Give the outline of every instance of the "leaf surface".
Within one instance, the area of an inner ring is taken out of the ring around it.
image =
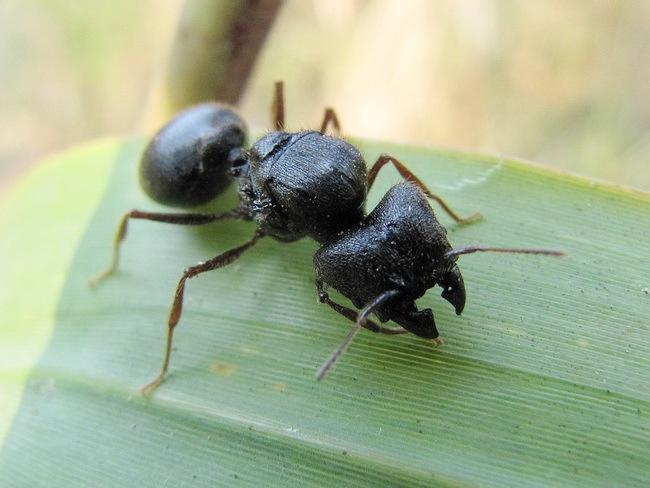
[[[348,332],[349,323],[316,300],[311,259],[317,245],[307,240],[283,245],[267,238],[233,265],[195,279],[188,283],[184,315],[177,331],[170,377],[148,402],[137,391],[159,371],[171,294],[182,269],[244,242],[254,231],[252,223],[228,222],[194,229],[140,221],[131,225],[120,272],[93,292],[86,280],[108,263],[112,238],[119,215],[130,208],[163,209],[142,196],[134,176],[142,141],[104,141],[65,153],[43,165],[0,204],[0,264],[2,271],[0,341],[0,484],[4,486],[144,486],[284,485],[537,486],[646,486],[650,475],[650,199],[647,195],[594,183],[511,160],[360,141],[359,145],[370,162],[386,150],[399,158],[463,215],[481,210],[485,220],[471,226],[457,227],[433,205],[453,245],[480,244],[558,248],[568,252],[566,259],[484,254],[460,258],[469,300],[464,314],[458,317],[434,288],[419,303],[432,308],[446,345],[438,349],[412,335],[392,337],[363,332],[324,382],[314,382],[314,372]],[[399,177],[392,169],[382,171],[369,199],[369,209]],[[234,191],[213,204],[224,211],[234,203]]]

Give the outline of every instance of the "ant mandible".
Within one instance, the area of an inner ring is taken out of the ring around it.
[[[140,219],[183,225],[202,225],[228,219],[253,220],[258,228],[247,242],[185,270],[177,285],[168,319],[168,331],[163,363],[159,375],[141,389],[148,396],[163,382],[169,367],[174,330],[181,317],[186,280],[201,274],[231,264],[262,237],[269,236],[286,243],[307,236],[322,244],[314,257],[319,299],[355,324],[346,338],[316,374],[321,380],[362,327],[383,334],[411,333],[441,343],[430,309],[418,311],[414,301],[435,285],[443,287],[442,297],[450,302],[460,315],[465,304],[465,290],[461,274],[455,263],[458,255],[479,251],[516,252],[559,255],[555,251],[478,247],[452,249],[426,198],[434,199],[450,217],[459,224],[468,224],[480,218],[479,213],[462,219],[398,160],[387,154],[381,155],[367,173],[364,158],[355,147],[341,138],[325,135],[330,124],[340,135],[340,125],[334,109],[326,108],[319,131],[285,132],[283,82],[277,82],[271,111],[274,130],[257,140],[249,150],[245,150],[246,124],[232,108],[218,104],[202,104],[180,113],[157,133],[145,150],[140,165],[140,180],[145,193],[162,204],[190,207],[210,200],[225,189],[233,177],[239,186],[239,203],[233,210],[223,213],[157,213],[132,210],[122,217],[115,237],[112,265],[90,281],[93,286],[114,273],[118,266],[120,245],[126,236],[129,219]],[[389,163],[393,165],[406,182],[393,187],[368,216],[364,209],[366,196],[381,168]],[[325,291],[329,285],[351,300],[359,312],[334,302]],[[402,327],[389,328],[367,319],[372,312],[383,322],[393,320]]]

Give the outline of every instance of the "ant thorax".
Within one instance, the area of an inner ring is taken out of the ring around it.
[[[316,131],[289,133],[276,131],[268,134],[255,143],[249,152],[249,170],[239,178],[240,192],[245,200],[251,217],[266,234],[284,241],[298,239],[307,235],[321,242],[359,222],[363,217],[363,205],[367,190],[367,182],[365,162],[358,150],[344,140],[327,136]]]

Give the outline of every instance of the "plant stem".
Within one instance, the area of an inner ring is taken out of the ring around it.
[[[170,110],[176,111],[194,103],[214,99],[236,105],[242,95],[255,62],[280,8],[283,0],[188,0],[183,9],[171,51],[165,83],[166,97]]]

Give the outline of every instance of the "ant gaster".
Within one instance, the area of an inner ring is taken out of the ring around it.
[[[520,252],[558,255],[553,251],[476,247],[453,250],[447,240],[445,229],[436,219],[425,197],[435,200],[457,223],[467,224],[480,218],[479,213],[463,219],[394,157],[383,154],[367,173],[364,159],[356,148],[341,138],[325,135],[330,123],[339,133],[340,127],[334,110],[327,108],[319,131],[284,132],[284,103],[282,82],[277,82],[272,109],[274,130],[256,141],[248,151],[244,150],[245,124],[232,109],[219,105],[200,105],[183,112],[160,130],[145,152],[141,165],[141,181],[148,194],[162,203],[186,206],[205,201],[224,189],[232,175],[239,185],[239,205],[227,213],[156,213],[133,210],[124,215],[117,230],[111,267],[91,281],[92,286],[116,271],[119,260],[119,247],[126,235],[129,219],[142,219],[184,225],[201,225],[227,219],[253,220],[258,227],[250,240],[211,259],[186,269],[179,280],[170,310],[164,361],[159,375],[141,390],[147,396],[161,384],[169,367],[174,330],[181,317],[186,280],[232,263],[265,235],[280,241],[291,241],[308,236],[322,244],[314,259],[320,301],[355,323],[345,340],[316,374],[320,380],[347,347],[360,328],[387,334],[413,333],[440,343],[431,310],[417,311],[414,301],[435,285],[443,287],[442,295],[461,314],[465,301],[465,291],[461,274],[455,263],[458,255],[478,251]],[[365,198],[379,171],[390,162],[407,182],[394,186],[368,216],[364,210]],[[329,285],[350,299],[361,313],[332,301],[325,290]],[[402,327],[389,328],[367,319],[373,312],[383,322],[393,320]],[[175,178],[184,189],[176,193]],[[188,195],[194,188],[201,196]],[[209,167],[217,167],[218,171],[205,171]]]
[[[466,294],[463,279],[456,261],[459,255],[482,251],[551,255],[560,256],[562,252],[537,249],[518,249],[475,246],[453,249],[448,241],[446,229],[438,222],[423,192],[410,182],[394,185],[369,215],[337,237],[327,242],[315,253],[314,262],[319,299],[354,321],[355,325],[343,342],[317,372],[316,378],[320,380],[347,348],[362,326],[379,332],[379,326],[370,322],[367,317],[373,312],[382,323],[391,320],[402,326],[404,330],[431,340],[436,344],[442,344],[431,309],[418,310],[414,302],[437,284],[442,288],[442,297],[452,304],[458,316],[465,308]],[[331,301],[326,291],[328,285],[347,297],[361,312],[357,313]],[[393,333],[402,332],[398,329],[387,329]]]

